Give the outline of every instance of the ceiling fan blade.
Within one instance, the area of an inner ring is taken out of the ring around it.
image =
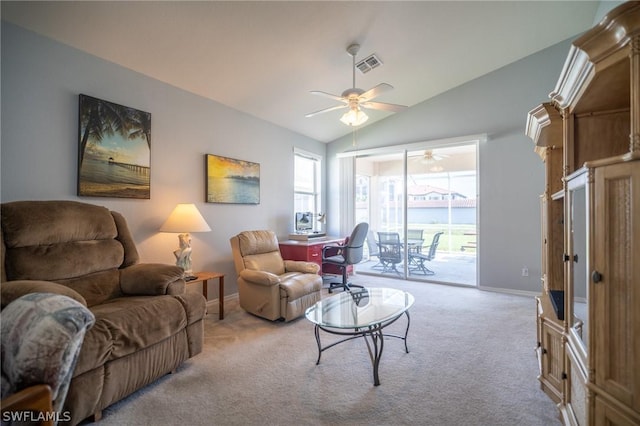
[[[392,85],[385,83],[381,83],[376,86],[361,94],[360,99],[367,101],[372,99],[378,96],[383,93],[393,89]]]
[[[365,108],[388,111],[397,112],[403,111],[407,106],[395,104],[386,103],[378,102],[360,102],[360,106]]]
[[[318,95],[326,97],[343,102],[347,103],[349,101],[340,96],[324,92],[320,91],[312,91],[309,93],[316,95]]]
[[[349,106],[345,104],[346,105],[340,105],[332,107],[327,108],[310,113],[309,113],[304,116],[308,118],[322,113],[323,113],[339,109],[347,108]]]

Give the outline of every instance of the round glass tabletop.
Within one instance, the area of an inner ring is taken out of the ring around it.
[[[383,323],[397,318],[411,307],[415,299],[410,293],[401,290],[388,288],[351,288],[351,291],[346,291],[321,300],[306,310],[305,315],[307,319],[318,326],[325,327],[347,329],[365,328]]]

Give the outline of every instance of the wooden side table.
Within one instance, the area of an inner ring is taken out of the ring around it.
[[[218,278],[219,282],[219,296],[218,300],[219,308],[219,318],[220,320],[224,319],[224,274],[217,272],[197,272],[195,274],[197,278],[186,282],[187,285],[200,282],[202,283],[203,295],[208,301],[208,280]]]

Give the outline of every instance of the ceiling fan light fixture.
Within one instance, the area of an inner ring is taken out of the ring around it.
[[[437,161],[436,157],[435,159],[432,152],[433,151],[427,150],[424,154],[422,159],[422,163],[425,164],[432,164]]]
[[[380,102],[370,102],[375,98],[381,94],[393,88],[390,84],[382,83],[366,91],[356,87],[356,64],[355,59],[360,47],[358,44],[352,44],[347,48],[347,52],[352,58],[352,67],[353,87],[343,91],[340,96],[320,91],[311,91],[312,94],[324,96],[338,101],[344,104],[323,109],[304,115],[308,118],[326,112],[349,107],[350,110],[342,116],[340,120],[345,124],[351,126],[358,126],[364,123],[368,120],[368,116],[360,109],[361,106],[365,108],[386,111],[397,112],[407,108],[406,106]],[[382,63],[374,54],[364,60],[364,64],[368,67],[373,68],[380,65]]]
[[[358,108],[354,109],[351,109],[342,116],[340,120],[343,123],[349,126],[355,127],[360,125],[364,123],[368,120],[368,116],[363,111]]]
[[[428,165],[433,164],[448,157],[448,155],[444,154],[440,154],[438,153],[434,154],[432,150],[426,150],[423,155],[421,162]]]

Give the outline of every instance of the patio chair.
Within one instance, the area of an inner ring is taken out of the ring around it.
[[[407,232],[407,239],[410,241],[423,241],[423,236],[424,230],[420,229],[408,229]]]
[[[417,254],[422,253],[422,247],[424,242],[424,238],[423,236],[424,230],[420,229],[407,229],[407,248],[409,255],[409,265],[411,268],[411,264],[415,262],[412,254]]]
[[[425,266],[425,261],[430,261],[435,258],[436,252],[439,242],[440,236],[444,233],[441,231],[434,234],[431,245],[425,248],[427,249],[425,254],[421,252],[419,253],[410,253],[410,260],[409,273],[412,274],[433,275],[436,273]]]
[[[367,234],[366,243],[367,243],[369,259],[376,257],[378,262],[370,268],[374,269],[382,268],[382,265],[379,258],[380,254],[378,243],[376,240],[374,232],[370,229]]]
[[[395,232],[378,232],[378,241],[380,253],[379,258],[382,265],[382,273],[390,272],[394,272],[400,276],[400,272],[397,268],[397,265],[402,262],[403,257],[402,250],[402,246],[399,233]]]

